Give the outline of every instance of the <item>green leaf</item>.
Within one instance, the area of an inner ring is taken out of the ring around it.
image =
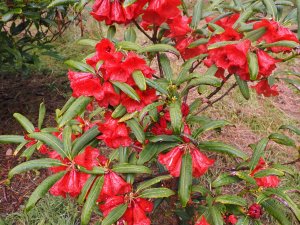
[[[14,175],[26,172],[30,170],[40,169],[43,168],[47,168],[56,166],[60,166],[65,165],[60,161],[55,159],[47,158],[42,158],[44,159],[40,159],[28,161],[20,164],[15,167],[9,171],[8,176],[9,179],[11,179]]]
[[[280,144],[288,146],[296,146],[294,140],[290,139],[290,138],[283,134],[277,133],[272,133],[269,137],[269,139],[279,144]]]
[[[229,45],[237,44],[240,42],[238,41],[219,41],[221,42],[217,42],[213,44],[209,45],[208,46],[208,50],[211,50],[217,48],[223,47]]]
[[[273,47],[285,47],[294,48],[299,46],[299,44],[297,42],[293,41],[277,41],[279,42],[268,43],[268,44],[266,43],[262,45],[262,46],[266,48]]]
[[[13,116],[20,124],[28,133],[30,133],[34,132],[34,126],[26,117],[21,114],[17,113],[14,113]]]
[[[168,80],[171,81],[173,77],[173,73],[170,63],[170,61],[166,54],[161,54],[160,57],[160,62],[164,73],[164,77]]]
[[[182,207],[186,207],[188,200],[189,202],[191,192],[192,184],[192,158],[190,154],[188,152],[184,154],[182,158],[180,174],[179,183],[179,188],[178,193],[179,197]]]
[[[253,30],[254,31],[247,32],[244,37],[244,38],[249,40],[253,42],[256,41],[261,37],[263,36],[266,31],[266,28],[265,27],[261,27],[261,28]]]
[[[139,96],[131,86],[130,86],[126,83],[115,81],[111,83],[113,83],[113,85],[114,85],[124,92],[127,95],[134,100],[138,101],[138,102],[140,101],[140,97]]]
[[[113,224],[121,218],[124,214],[127,209],[128,205],[126,204],[122,204],[120,205],[115,208],[109,213],[107,217],[106,216],[102,222],[102,225],[111,225]]]
[[[24,136],[18,135],[0,135],[0,142],[1,144],[14,143],[21,143],[25,142]]]
[[[256,180],[251,176],[247,173],[242,171],[239,171],[235,173],[236,176],[250,184],[256,185]]]
[[[115,25],[111,25],[111,27],[110,25],[107,31],[107,38],[111,40],[112,40],[116,33],[116,26]]]
[[[66,171],[63,171],[56,173],[46,178],[34,191],[29,198],[25,208],[26,208],[26,211],[28,211],[32,209],[38,201],[40,199],[45,196],[45,195],[54,184],[63,177],[66,173]]]
[[[198,46],[203,44],[207,44],[209,40],[205,38],[201,38],[191,43],[188,47],[189,48],[193,48],[198,47]]]
[[[65,151],[67,155],[71,155],[72,145],[72,128],[70,126],[66,126],[63,131],[63,136],[62,134],[63,140],[63,145],[64,151]]]
[[[166,44],[156,44],[148,46],[141,48],[142,49],[138,50],[138,53],[155,52],[167,52],[169,51],[174,53],[178,55],[180,55],[180,54],[177,49],[170,45]]]
[[[87,197],[89,193],[89,191],[92,185],[93,185],[96,178],[96,176],[95,175],[91,175],[87,181],[85,183],[77,200],[78,204],[82,205]]]
[[[213,206],[209,206],[209,213],[213,223],[211,224],[216,225],[221,225],[225,224],[223,222],[223,218],[220,212],[217,207]]]
[[[251,16],[253,13],[253,9],[254,8],[250,7],[249,8],[245,10],[245,11],[241,13],[239,17],[234,24],[233,27],[235,29],[239,28],[243,22],[244,23],[247,22],[247,21]]]
[[[156,81],[152,80],[148,78],[146,78],[146,82],[148,86],[149,85],[151,87],[155,89],[162,94],[168,95],[168,91],[163,87]]]
[[[212,120],[214,121],[210,121],[194,131],[193,133],[193,137],[195,138],[197,137],[204,132],[215,129],[223,127],[227,125],[231,125],[230,124],[228,121],[222,120]]]
[[[250,224],[250,220],[248,216],[244,216],[246,217],[241,217],[236,224],[237,225],[249,225]]]
[[[149,141],[154,143],[159,142],[182,142],[181,138],[177,136],[173,135],[155,135],[157,136],[148,137],[148,139]]]
[[[91,189],[89,194],[88,195],[86,202],[83,207],[81,215],[81,225],[88,225],[95,205],[96,205],[96,201],[98,198],[103,185],[104,179],[104,177],[102,176],[97,178],[96,178],[95,182]]]
[[[231,174],[225,174],[225,173],[220,175],[212,182],[211,186],[215,188],[231,184],[239,182],[241,180],[238,177],[230,175]]]
[[[130,120],[135,117],[138,113],[137,111],[136,111],[132,113],[128,113],[121,117],[118,121],[119,123],[124,122]]]
[[[278,16],[277,8],[273,0],[262,0],[263,3],[266,7],[267,11],[271,16],[272,14],[272,18],[276,20]]]
[[[278,204],[277,204],[275,200],[271,199],[268,199],[260,203],[268,214],[269,214],[274,218],[282,225],[291,225],[291,223],[284,213],[285,209]]]
[[[37,143],[32,145],[31,146],[24,150],[22,154],[21,153],[20,158],[25,157],[27,161],[28,160],[29,160],[35,151],[37,147],[38,144]]]
[[[300,129],[292,125],[283,125],[278,129],[287,129],[295,133],[295,134],[300,135]]]
[[[145,134],[142,127],[137,121],[138,120],[132,119],[127,121],[126,122],[126,123],[130,128],[139,142],[142,143],[145,141]]]
[[[41,129],[45,116],[46,110],[45,104],[42,102],[40,105],[39,111],[38,122],[38,128]]]
[[[131,42],[135,42],[137,37],[136,33],[133,27],[129,27],[129,29],[128,27],[124,33],[124,40],[127,41]]]
[[[298,40],[300,40],[300,28],[299,30],[300,24],[300,0],[296,0],[297,12],[297,23],[298,27],[297,32]]]
[[[114,166],[112,170],[115,172],[120,173],[140,173],[151,174],[152,172],[152,170],[147,167],[140,165],[135,165],[124,163],[120,164],[118,164]]]
[[[63,107],[60,111],[60,114],[57,116],[61,116],[64,112],[66,112],[69,107],[75,102],[76,98],[74,97],[70,97]]]
[[[203,0],[198,0],[193,9],[193,14],[192,18],[191,27],[195,29],[195,27],[196,29],[199,23],[202,18],[203,2]]]
[[[144,198],[166,198],[171,196],[175,194],[175,192],[167,188],[150,188],[152,189],[147,189],[142,191],[139,195],[139,197]]]
[[[86,132],[80,137],[76,139],[76,140],[73,144],[72,151],[72,155],[75,156],[84,148],[93,140],[96,139],[94,138],[100,134],[100,131],[98,130],[98,126],[94,126]]]
[[[77,44],[86,46],[90,46],[95,47],[98,42],[98,41],[90,39],[82,39],[78,41],[77,40]]]
[[[149,180],[143,182],[138,185],[136,189],[136,192],[140,192],[139,191],[147,188],[164,180],[166,180],[172,178],[172,176],[170,175],[162,175],[164,176],[159,176]]]
[[[157,108],[157,107],[162,105],[165,103],[161,102],[155,102],[151,104],[150,104],[143,108],[139,114],[139,120],[142,121],[145,116],[148,112],[153,110]]]
[[[137,164],[141,165],[149,161],[157,154],[163,151],[178,145],[178,143],[176,142],[163,142],[161,143],[150,143],[146,145],[140,153],[139,156],[139,160],[138,158]]]
[[[209,192],[209,190],[204,187],[200,185],[196,185],[192,186],[192,193],[199,193],[203,196],[207,195]]]
[[[55,136],[49,133],[38,132],[27,135],[29,136],[29,137],[40,141],[53,149],[58,153],[64,158],[67,156],[65,151],[64,148],[63,144],[61,140]]]
[[[127,111],[125,107],[124,106],[120,104],[121,105],[118,105],[112,113],[112,118],[117,119],[115,118],[119,118],[123,116],[124,116],[124,115]]]
[[[243,198],[239,196],[235,195],[221,195],[223,196],[219,196],[216,198],[215,199],[216,202],[219,202],[223,204],[229,204],[233,205],[244,206],[244,207],[247,206],[247,201]]]
[[[129,51],[139,51],[142,47],[139,45],[135,43],[127,41],[124,41],[116,43],[116,46],[121,49]]]
[[[235,75],[235,78],[239,87],[240,91],[245,99],[248,100],[250,99],[250,93],[249,88],[247,82],[239,78],[239,76]]]
[[[143,74],[140,70],[137,70],[133,72],[132,76],[136,84],[139,88],[139,89],[143,91],[146,90],[147,86],[146,88],[146,82],[145,78]]]
[[[179,101],[175,101],[177,102],[172,102],[169,107],[171,122],[172,127],[175,134],[180,134],[182,126],[182,118],[181,105]]]
[[[284,175],[284,172],[281,171],[273,168],[269,168],[267,169],[261,170],[257,172],[254,174],[254,178],[259,178],[269,176],[271,175],[282,176]]]
[[[259,69],[257,55],[255,53],[249,52],[248,52],[247,56],[249,71],[251,81],[252,80],[256,80],[258,75]]]
[[[66,63],[65,64],[72,68],[80,71],[89,73],[93,73],[95,72],[93,68],[90,66],[82,62],[80,62],[72,60],[68,60],[64,62]]]
[[[71,4],[77,2],[74,0],[55,0],[53,1],[49,4],[47,8],[52,8],[58,6],[66,5]]]
[[[61,119],[59,121],[58,126],[61,127],[68,123],[71,120],[82,113],[83,113],[87,106],[92,100],[92,98],[83,96],[80,96],[80,97],[76,99],[63,115]]]
[[[276,195],[277,196],[281,199],[284,200],[295,215],[298,220],[300,220],[300,210],[296,203],[292,200],[289,196],[279,189],[275,189],[269,188],[270,189],[266,189],[263,193],[267,195],[268,196]]]
[[[204,142],[201,142],[198,144],[199,148],[203,150],[216,152],[226,154],[233,156],[239,157],[245,160],[249,158],[247,154],[242,151],[235,148],[229,145],[225,144],[221,142],[215,141],[208,141]]]
[[[260,140],[255,147],[252,157],[249,164],[250,168],[250,170],[253,170],[258,163],[260,158],[263,156],[264,152],[265,149],[267,145],[269,140],[266,138],[264,138]]]

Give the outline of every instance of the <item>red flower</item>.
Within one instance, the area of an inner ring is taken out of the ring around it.
[[[189,124],[184,123],[184,127],[183,132],[186,136],[187,135],[191,136],[191,131],[189,126],[187,125]],[[183,139],[184,142],[189,143],[190,141],[190,139],[189,138],[184,136]]]
[[[255,89],[257,93],[258,94],[262,94],[266,97],[275,96],[279,95],[279,93],[277,89],[277,85],[270,86],[268,82],[269,81],[265,79],[260,81],[255,85],[254,86],[250,86]]]
[[[191,18],[184,16],[183,16],[180,15],[175,18],[167,21],[168,24],[170,29],[170,33],[168,36],[172,38],[177,37],[184,36],[188,33],[192,31],[193,30],[189,27],[190,21],[191,23]]]
[[[278,187],[280,180],[277,176],[273,175],[269,175],[269,176],[259,178],[255,178],[257,185],[263,187]],[[253,170],[250,175],[253,176],[259,171],[263,170],[267,168],[267,164],[265,162],[263,158],[260,158],[260,159],[257,165]]]
[[[216,21],[215,24],[216,24],[221,27],[225,29],[232,28],[233,24],[236,22],[240,15],[241,14],[235,13],[237,14],[230,15],[221,19]],[[205,19],[207,23],[208,23],[214,19],[215,18],[210,17],[206,17]]]
[[[276,63],[280,61],[278,60],[277,60],[272,57],[264,51],[262,50],[258,50],[257,52],[257,56],[259,68],[259,74],[266,77],[269,76],[276,67]]]
[[[92,74],[90,73],[86,73],[70,71],[68,73],[68,77],[70,81],[70,85],[73,91],[73,96],[76,97],[83,96],[87,96],[91,97],[92,96],[96,98],[97,99],[102,99],[103,97],[101,90],[101,86],[100,79]]]
[[[299,42],[296,35],[291,31],[287,28],[283,27],[282,25],[275,21],[263,19],[262,21],[256,22],[253,26],[254,29],[258,29],[262,27],[266,27],[266,32],[257,40],[260,41],[265,41],[266,43],[270,43],[287,40],[288,41],[294,41],[298,43],[300,43]],[[292,49],[288,47],[270,47],[271,51],[276,52],[284,52],[289,51]]]
[[[161,117],[157,123],[155,123],[151,129],[151,132],[156,135],[160,135],[164,134],[171,135],[173,133],[172,129],[168,129],[167,120],[166,121],[165,117]]]
[[[197,40],[196,38],[192,37],[182,37],[176,39],[176,44],[175,46],[176,48],[180,53],[182,57],[182,58],[186,60],[194,57],[207,52],[207,48],[206,44],[202,44],[192,48],[189,48],[189,46],[192,42]]]
[[[110,104],[112,106],[116,106],[119,104],[120,100],[120,96],[115,90],[110,82],[104,82],[102,88],[101,92],[102,90],[103,99],[97,99],[99,106],[107,108]]]
[[[180,13],[180,11],[178,7],[181,3],[180,0],[150,0],[149,6],[147,8],[144,13],[143,18],[142,16],[143,21],[149,24],[153,24],[158,26],[169,19],[171,19],[177,17]]]
[[[260,205],[256,203],[255,203],[251,205],[248,210],[248,214],[251,218],[258,219],[260,218],[262,214],[262,210]]]
[[[210,225],[207,221],[204,215],[203,217],[202,215],[201,219],[196,222],[195,225]]]
[[[128,203],[128,207],[124,214],[118,221],[120,223],[125,223],[129,225],[150,225],[151,223],[150,219],[146,216],[146,212],[151,212],[153,209],[153,203],[145,199],[141,198],[134,198],[130,199],[130,197],[126,196],[115,196],[107,199],[105,203],[99,206],[99,208],[103,213],[104,216],[106,216],[115,208],[119,205],[127,202]]]
[[[121,97],[121,104],[126,108],[127,112],[131,113],[136,111],[140,111],[146,106],[150,104],[156,100],[157,99],[156,90],[151,88],[146,89],[148,90],[142,91],[136,88],[135,90],[138,95],[139,95],[140,99],[140,101],[139,102],[131,98],[126,94],[122,92]]]
[[[172,176],[176,177],[180,177],[180,173],[182,157],[185,151],[186,146],[182,145],[174,148],[172,150],[165,154],[160,154],[158,158],[158,161],[165,166]],[[208,158],[196,148],[194,146],[190,146],[189,150],[192,157],[193,176],[195,177],[199,177],[203,175],[208,169],[208,168],[214,164],[214,160]]]
[[[82,166],[90,170],[94,166],[98,165],[97,157],[99,156],[99,151],[95,148],[88,146],[83,152],[75,157],[73,162],[66,158],[62,159],[56,152],[52,152],[48,155],[52,158],[61,160],[65,165],[61,166],[55,167],[50,168],[51,171],[56,173],[62,171],[68,171],[64,176],[51,187],[50,192],[53,195],[66,197],[67,193],[68,194],[73,197],[77,197],[80,193],[82,188],[90,175],[88,174],[77,171],[75,167],[75,164]]]
[[[131,137],[130,139],[128,129],[124,123],[119,123],[117,119],[113,119],[111,116],[111,112],[107,112],[105,115],[105,122],[99,124],[99,128],[98,128],[102,133],[103,134],[99,136],[96,138],[103,140],[107,146],[113,148],[117,148],[121,146],[125,147],[130,145],[132,142]]]
[[[105,38],[100,41],[100,42],[96,44],[95,49],[96,47],[96,52],[94,56],[90,58],[86,59],[86,63],[92,66],[93,67],[95,67],[100,60],[104,60],[102,61],[109,60],[120,60],[123,56],[120,52],[116,52],[114,44],[108,39]]]
[[[142,9],[147,2],[149,0],[140,0],[125,8],[123,7],[122,2],[123,1],[115,0],[97,0],[93,6],[93,8],[91,14],[96,20],[101,21],[105,21],[107,26],[113,23],[117,23],[121,24],[126,23],[140,15],[142,13]]]
[[[101,192],[98,199],[99,202],[104,201],[110,197],[125,194],[131,191],[131,186],[130,184],[125,182],[121,177],[114,172],[109,172],[104,175],[104,182],[102,187]]]

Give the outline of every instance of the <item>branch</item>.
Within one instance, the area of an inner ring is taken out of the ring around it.
[[[228,95],[230,91],[234,89],[237,85],[237,83],[234,83],[225,93],[216,99],[212,101],[209,103],[208,104],[208,105],[201,109],[196,113],[194,114],[196,115],[200,113],[208,108],[223,98],[227,95]]]
[[[134,19],[133,22],[138,29],[139,30],[150,40],[153,41],[152,37],[148,34],[147,34],[143,28],[141,27],[140,26]]]
[[[226,82],[232,75],[230,74],[228,75],[227,75],[223,81],[221,83],[220,87],[218,87],[211,93],[207,96],[207,99],[210,99],[211,98],[220,91]]]

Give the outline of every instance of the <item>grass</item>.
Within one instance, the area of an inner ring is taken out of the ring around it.
[[[78,208],[76,204],[73,199],[68,198],[64,199],[60,197],[57,197],[48,195],[40,201],[32,210],[27,213],[23,210],[7,215],[4,219],[6,225],[80,225],[80,216]]]

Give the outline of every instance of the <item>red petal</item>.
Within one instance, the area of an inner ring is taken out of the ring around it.
[[[116,207],[119,205],[124,203],[124,196],[115,196],[108,198],[105,202],[105,203],[101,205],[99,205],[100,212],[101,210],[103,214],[105,216],[106,216]]]
[[[195,177],[199,177],[203,175],[208,169],[210,167],[214,164],[214,160],[213,159],[209,159],[205,154],[201,153],[198,149],[194,148],[191,152],[193,168],[193,176]]]
[[[207,221],[205,217],[206,216],[202,216],[200,220],[197,221],[195,225],[210,225]]]
[[[180,175],[181,162],[183,153],[184,153],[181,147],[179,146],[177,146],[167,153],[165,154],[159,154],[158,161],[165,166],[172,176],[177,177],[181,176]]]

